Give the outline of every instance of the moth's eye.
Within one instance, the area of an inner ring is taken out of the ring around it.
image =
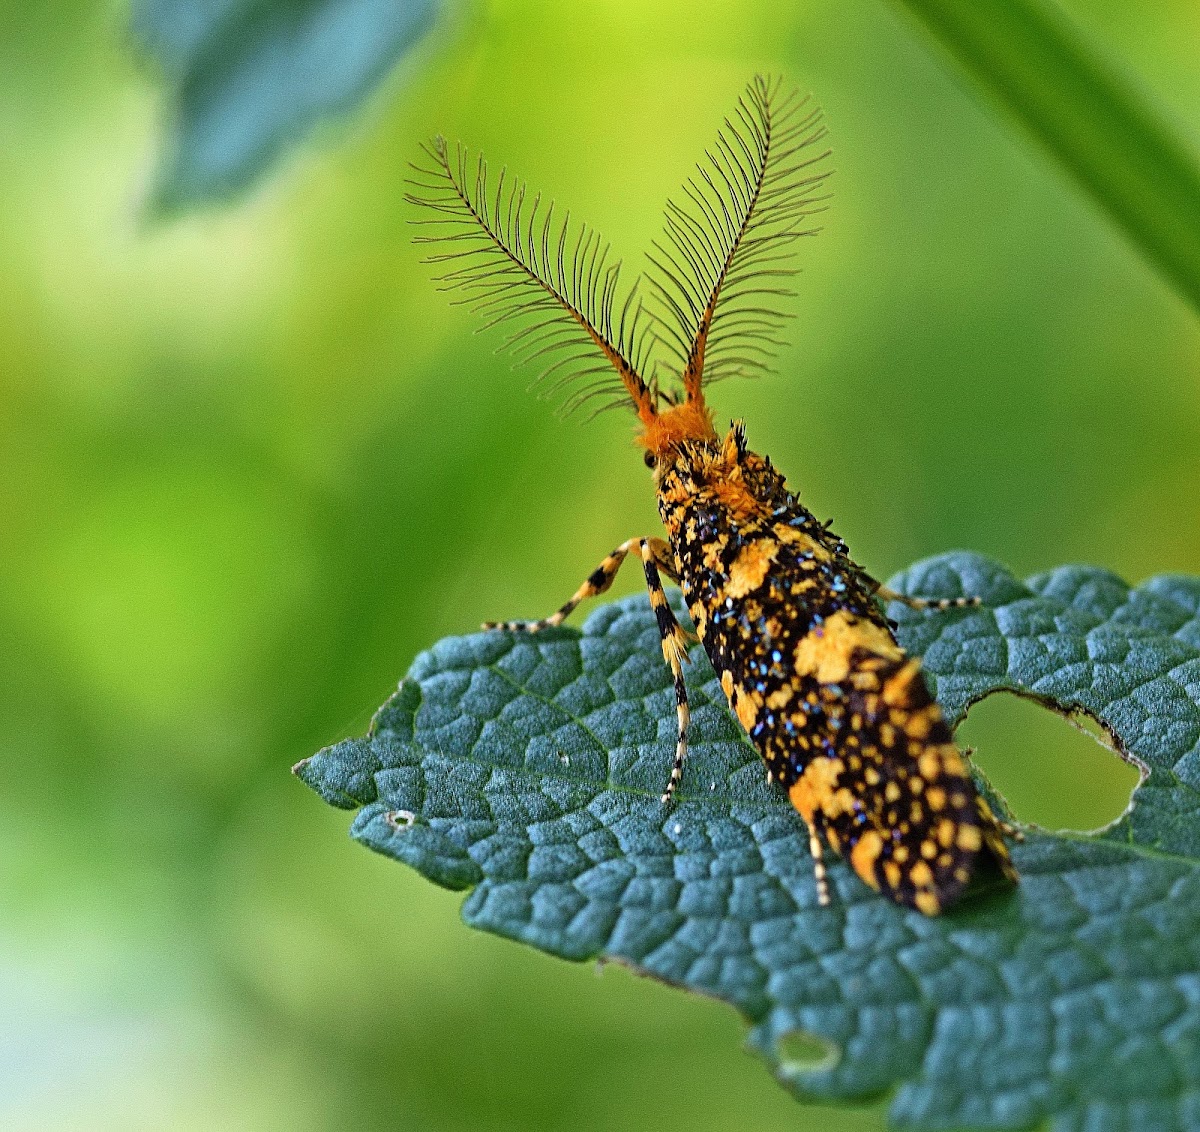
[[[644,462],[647,467],[652,469],[656,467],[657,460],[653,452],[647,450],[644,455]]]

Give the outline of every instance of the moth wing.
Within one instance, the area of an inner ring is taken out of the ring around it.
[[[981,855],[990,855],[1007,875],[1015,877],[1004,842],[987,802],[978,796],[965,762],[921,674],[919,661],[905,657],[897,660],[863,652],[855,658],[844,703],[837,757],[815,760],[793,789],[793,799],[800,810],[807,779],[811,796],[803,799],[832,847],[843,854],[864,881],[901,904],[935,916],[964,890]]]

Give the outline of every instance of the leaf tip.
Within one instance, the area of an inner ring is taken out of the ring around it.
[[[308,758],[301,760],[291,768],[293,774],[332,805],[344,809],[357,809],[376,800],[377,792],[373,776],[380,766],[379,760],[369,741],[350,740],[329,747]]]

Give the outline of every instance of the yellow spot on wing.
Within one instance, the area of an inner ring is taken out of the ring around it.
[[[821,627],[810,630],[796,646],[794,657],[797,676],[813,675],[821,683],[836,683],[845,679],[851,669],[851,658],[856,649],[894,661],[902,659],[904,655],[885,629],[871,622],[859,619],[843,610],[839,610],[824,621]]]
[[[950,775],[961,777],[967,775],[966,766],[958,750],[952,745],[942,746],[944,772]]]
[[[704,565],[711,570],[718,571],[722,570],[722,556],[728,541],[727,536],[720,534],[717,538],[705,545],[703,556]]]
[[[788,685],[784,685],[769,695],[766,700],[767,706],[774,709],[780,708],[786,705],[792,697],[792,688]]]
[[[729,581],[725,589],[726,594],[734,598],[743,597],[759,588],[766,577],[778,551],[778,543],[771,539],[759,539],[745,546],[730,567]]]
[[[747,732],[751,731],[757,719],[757,706],[753,699],[742,690],[738,689],[734,705],[735,713]]]
[[[931,707],[914,713],[910,716],[905,726],[908,735],[917,740],[924,740],[929,734],[933,720],[936,716],[935,710]]]
[[[909,688],[914,679],[918,678],[920,664],[919,660],[911,659],[899,669],[885,682],[883,690],[883,701],[889,706],[896,706],[908,704],[909,699]]]
[[[924,861],[919,861],[912,866],[910,873],[910,878],[915,886],[921,888],[930,886],[933,882],[933,875],[931,867]]]
[[[793,805],[811,826],[814,814],[818,811],[827,812],[833,803],[837,781],[843,766],[841,760],[818,756],[810,762],[799,779],[789,790],[789,797]]]
[[[917,909],[925,915],[930,916],[936,916],[940,911],[940,904],[937,898],[932,892],[926,891],[921,891],[916,893],[914,899],[914,903]]]
[[[958,848],[967,852],[978,851],[982,845],[982,834],[977,827],[969,825],[959,825],[957,835],[957,844]]]
[[[876,830],[868,830],[862,834],[850,853],[850,862],[856,873],[873,888],[878,888],[878,882],[875,876],[874,866],[882,850],[884,840]]]
[[[943,763],[937,752],[937,748],[928,748],[920,756],[918,762],[919,774],[930,783],[937,781],[943,773]]]
[[[784,523],[778,523],[771,529],[780,542],[799,546],[801,550],[809,551],[819,561],[828,561],[831,557],[830,552],[823,546],[803,531]]]

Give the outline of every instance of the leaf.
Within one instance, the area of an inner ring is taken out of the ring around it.
[[[201,0],[141,0],[133,16],[133,34],[143,49],[160,63],[169,89],[173,123],[155,194],[155,209],[164,212],[231,196],[242,190],[323,119],[347,113],[376,88],[397,61],[427,30],[434,12],[434,0]]]
[[[978,84],[1040,140],[1047,150],[1190,302],[1200,310],[1200,163],[1194,150],[1161,111],[1143,94],[1135,77],[1128,76],[1050,0],[900,0]]]
[[[903,591],[933,596],[981,595],[981,608],[933,614],[892,607],[903,645],[924,658],[939,698],[956,723],[972,702],[999,688],[1034,696],[1064,712],[1089,711],[1146,775],[1123,819],[1093,836],[1031,831],[1013,853],[1023,881],[1014,889],[993,882],[933,920],[899,908],[870,891],[840,862],[830,861],[833,905],[818,907],[804,826],[785,799],[765,782],[762,765],[731,715],[701,649],[693,649],[688,683],[693,705],[691,754],[676,809],[666,812],[658,800],[674,749],[674,703],[653,617],[644,596],[602,606],[577,631],[564,628],[530,638],[494,632],[443,640],[417,658],[399,690],[377,714],[368,738],[340,743],[297,765],[299,776],[333,805],[358,809],[351,836],[449,888],[470,890],[462,911],[467,923],[571,959],[604,958],[735,1005],[751,1023],[750,1041],[784,1085],[802,1098],[857,1099],[893,1089],[892,1121],[913,1128],[1026,1128],[1052,1117],[1055,1129],[1195,1128],[1200,1116],[1200,580],[1162,576],[1133,590],[1105,570],[1068,566],[1022,583],[987,558],[959,552],[919,564],[890,584]]]

